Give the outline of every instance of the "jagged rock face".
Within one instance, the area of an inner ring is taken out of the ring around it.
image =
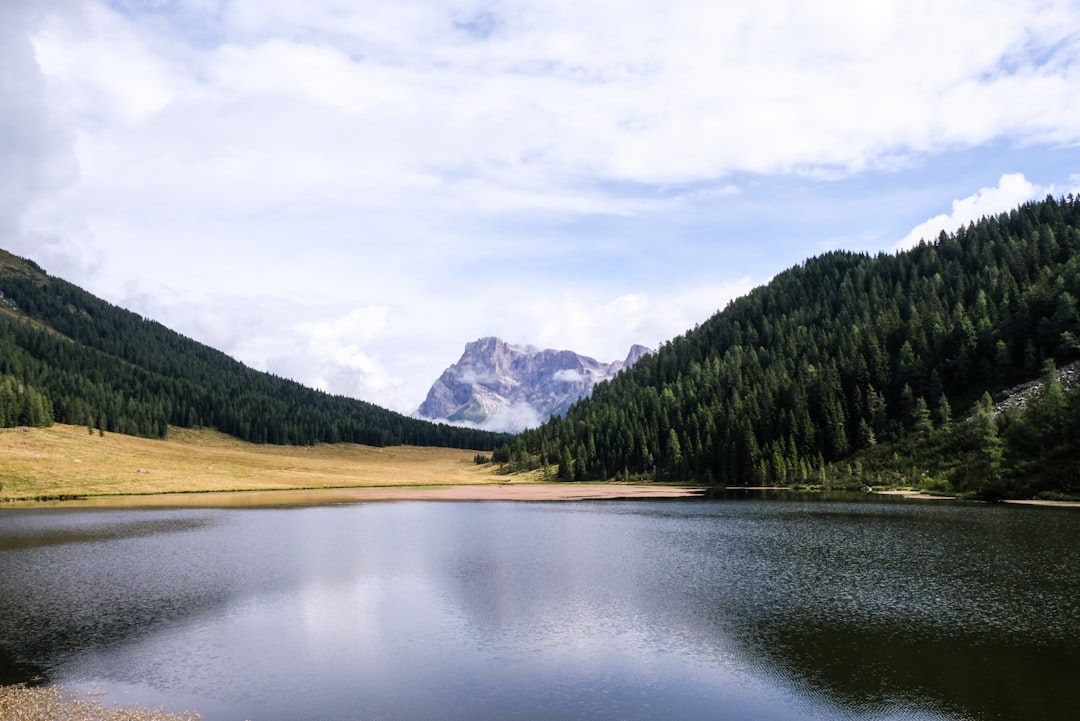
[[[640,345],[633,346],[625,360],[605,363],[565,350],[541,350],[508,344],[498,338],[488,337],[467,344],[461,359],[447,369],[431,388],[424,402],[418,409],[418,415],[435,420],[466,421],[496,430],[515,431],[538,425],[552,415],[563,415],[572,403],[591,392],[596,383],[610,378],[651,351]]]

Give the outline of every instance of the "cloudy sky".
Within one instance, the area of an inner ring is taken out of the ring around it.
[[[836,0],[830,2],[687,0],[3,0],[0,4],[0,247],[38,262],[50,272],[253,365],[318,387],[410,413],[467,342],[488,334],[539,347],[567,348],[607,361],[623,358],[633,342],[656,347],[794,263],[832,249],[888,252],[1025,201],[1080,189],[1080,1]]]

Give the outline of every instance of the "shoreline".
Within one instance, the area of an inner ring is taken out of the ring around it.
[[[566,482],[543,483],[500,484],[492,483],[430,486],[414,485],[376,486],[311,489],[250,490],[90,496],[74,499],[10,501],[0,504],[0,508],[40,509],[49,508],[255,508],[318,506],[356,503],[417,500],[428,501],[563,501],[694,498],[703,495],[707,489],[699,486],[678,486],[643,484],[591,483]]]
[[[1055,507],[1080,508],[1080,501],[1061,501],[1034,499],[1012,499],[1002,501],[1003,503],[1016,505]]]
[[[49,499],[2,499],[0,513],[5,509],[143,509],[166,508],[295,508],[379,502],[434,501],[479,502],[484,501],[561,502],[596,500],[652,500],[702,498],[710,492],[706,486],[607,482],[524,482],[425,485],[417,484],[307,488],[170,491],[158,493],[105,494]],[[913,490],[886,489],[872,491],[870,495],[896,497],[908,500],[960,500],[953,496],[928,494]],[[1080,501],[1062,501],[1035,499],[1009,499],[1000,502],[1008,505],[1041,507],[1080,508]],[[789,487],[732,487],[725,490],[798,491]],[[810,495],[816,491],[801,491]]]
[[[911,490],[889,489],[878,491],[871,491],[872,494],[887,496],[897,496],[910,499],[927,500],[959,500],[954,496],[947,496],[943,495],[927,494],[920,491]]]
[[[1038,499],[1006,499],[999,502],[1004,504],[1046,507],[1080,508],[1080,501],[1061,501]],[[871,492],[878,495],[895,496],[916,500],[961,500],[954,496],[935,495],[911,490],[886,490]]]
[[[254,445],[208,429],[170,428],[169,439],[149,439],[113,434],[91,436],[85,428],[57,424],[48,428],[0,429],[0,508],[25,508],[286,507],[377,501],[438,500],[477,501],[490,500],[557,501],[617,499],[655,499],[705,496],[719,489],[709,486],[640,482],[583,482],[553,481],[538,471],[510,476],[496,463],[476,464],[476,451],[412,446],[371,447],[354,444],[321,444],[303,447]],[[771,486],[727,486],[726,492],[756,493],[781,492],[814,494],[818,488]],[[948,496],[885,488],[872,493],[919,500],[949,500]],[[1033,506],[1080,507],[1080,501],[1018,500],[1004,503]]]

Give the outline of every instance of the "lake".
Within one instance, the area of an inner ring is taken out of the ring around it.
[[[198,711],[206,721],[662,719],[796,719],[951,720],[1080,718],[1080,510],[1006,507],[884,499],[832,500],[804,497],[797,500],[755,499],[575,502],[392,502],[290,509],[0,510],[0,683],[39,676],[77,690],[103,693],[103,703]]]

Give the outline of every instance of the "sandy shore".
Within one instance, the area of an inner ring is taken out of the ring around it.
[[[884,495],[901,496],[905,498],[929,500],[955,500],[954,496],[948,496],[925,494],[918,491],[900,490],[884,490],[873,492],[877,494]],[[1028,500],[1005,500],[1002,502],[1008,504],[1052,507],[1067,507],[1080,508],[1080,502],[1030,499]]]
[[[883,490],[872,492],[878,495],[882,495],[899,496],[912,499],[933,500],[955,500],[954,496],[935,495],[923,493],[919,491],[905,490]]]
[[[1038,500],[1006,500],[1004,503],[1019,505],[1047,506],[1050,507],[1065,507],[1080,508],[1080,502],[1068,501]]]
[[[111,496],[98,496],[77,500],[5,503],[4,507],[133,508],[174,507],[275,507],[329,505],[347,503],[418,500],[431,501],[563,501],[618,499],[650,499],[694,497],[704,493],[705,488],[689,486],[601,483],[523,483],[435,486],[398,486],[266,491],[240,491]]]

